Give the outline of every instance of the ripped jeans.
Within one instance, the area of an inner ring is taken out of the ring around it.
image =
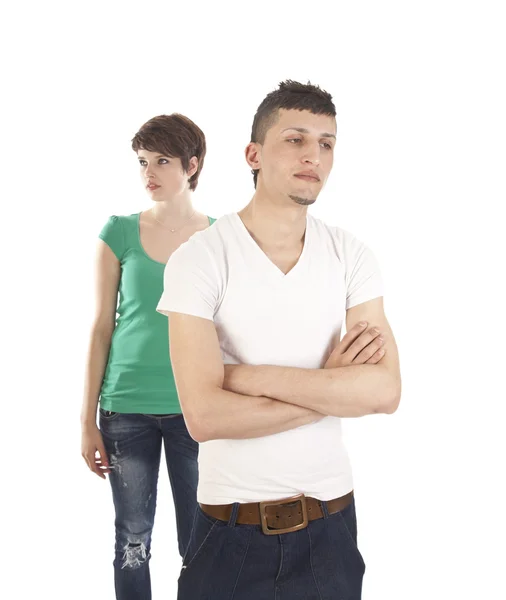
[[[189,540],[195,513],[198,475],[198,444],[190,437],[182,415],[151,415],[114,413],[100,409],[100,428],[112,470],[109,476],[116,515],[115,523],[116,535],[114,567],[116,600],[151,600],[151,585],[149,567],[151,537],[155,514],[158,476],[163,439],[164,448],[175,508],[179,553],[184,556]]]

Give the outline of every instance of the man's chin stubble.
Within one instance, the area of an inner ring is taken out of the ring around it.
[[[289,195],[290,198],[299,205],[306,206],[312,205],[316,200],[316,198],[314,199],[309,199],[300,197],[293,195]]]

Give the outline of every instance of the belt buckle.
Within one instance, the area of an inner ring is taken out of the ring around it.
[[[295,496],[283,500],[260,502],[259,506],[261,522],[263,533],[266,535],[280,535],[285,533],[294,532],[305,528],[308,524],[308,513],[306,499],[305,495],[301,493]],[[290,527],[281,529],[269,529],[267,522],[266,507],[271,506],[279,506],[294,503],[300,501],[302,509],[302,516],[303,518],[302,523]]]

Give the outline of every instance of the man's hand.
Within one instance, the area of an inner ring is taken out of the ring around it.
[[[383,346],[385,342],[384,338],[378,328],[373,328],[367,329],[368,322],[360,322],[355,325],[343,338],[333,351],[327,361],[324,367],[325,369],[343,367],[351,365],[376,364],[382,359],[385,353]]]

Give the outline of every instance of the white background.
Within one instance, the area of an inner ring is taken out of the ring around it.
[[[505,599],[506,583],[501,574],[505,560],[504,477],[504,230],[506,119],[504,20],[498,2],[469,1],[291,2],[74,3],[19,2],[2,11],[2,162],[2,433],[2,586],[12,590],[4,598],[112,599],[113,511],[108,483],[90,474],[81,458],[79,416],[86,348],[93,309],[93,256],[98,233],[110,214],[135,213],[151,205],[140,184],[130,138],[147,119],[162,113],[183,112],[207,133],[208,153],[195,200],[196,207],[216,217],[244,206],[253,194],[252,178],[243,157],[255,110],[265,95],[286,77],[319,84],[332,93],[337,107],[338,136],[333,173],[311,213],[351,231],[375,250],[384,274],[386,311],[399,345],[404,386],[401,407],[395,415],[365,418],[346,423],[346,438],[354,467],[361,549],[368,566],[364,582],[364,600]],[[151,563],[154,599],[175,598],[179,567],[172,504],[166,471],[162,471]]]

